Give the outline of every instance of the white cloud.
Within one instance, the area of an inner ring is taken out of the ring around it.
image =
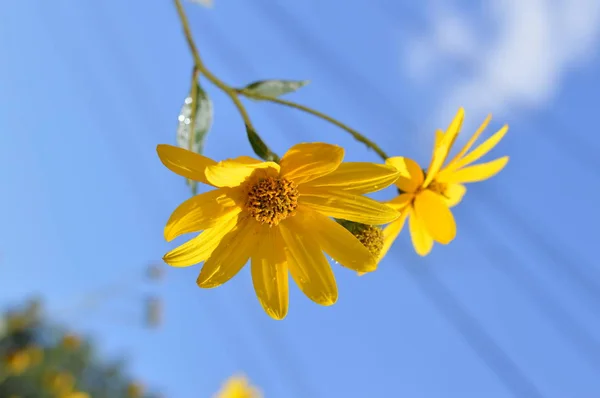
[[[467,14],[448,4],[441,6],[439,1],[428,0],[431,25],[424,35],[415,39],[407,47],[407,66],[413,77],[429,82],[438,75],[444,75],[444,69],[459,64],[470,65],[469,70],[462,75],[443,76],[453,81],[443,83],[444,90],[440,106],[440,116],[445,126],[460,104],[465,106],[469,114],[478,116],[491,112],[498,113],[515,106],[541,107],[551,100],[559,87],[563,76],[592,54],[596,49],[600,33],[600,0],[489,0],[485,15]],[[481,26],[489,26],[489,31],[482,32]],[[475,27],[477,22],[486,24]]]

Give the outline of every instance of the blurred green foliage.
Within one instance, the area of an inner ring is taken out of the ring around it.
[[[91,341],[47,319],[42,312],[41,303],[34,299],[18,308],[7,311],[0,316],[0,398],[159,398],[147,392],[142,384],[129,378],[125,373],[123,361],[104,362],[98,356]]]

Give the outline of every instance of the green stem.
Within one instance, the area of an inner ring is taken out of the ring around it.
[[[252,93],[242,89],[237,91],[240,94],[253,99],[269,101],[275,103],[300,110],[313,115],[329,122],[348,132],[354,138],[358,141],[364,144],[369,148],[376,152],[384,161],[389,157],[377,144],[370,140],[360,133],[341,122],[321,112],[311,108],[291,101],[285,100],[279,98]]]
[[[232,87],[225,83],[211,72],[204,64],[201,58],[197,47],[194,41],[186,14],[180,0],[174,0],[179,17],[181,21],[185,37],[194,60],[195,70],[194,76],[198,73],[202,74],[212,83],[230,97],[240,114],[246,126],[247,130],[251,130],[256,137],[262,141],[258,136],[253,126],[247,111],[238,96],[238,92]],[[280,158],[265,145],[264,146],[267,150],[266,157],[270,160],[277,160]]]

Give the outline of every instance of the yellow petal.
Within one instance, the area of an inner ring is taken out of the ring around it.
[[[413,193],[421,186],[424,180],[423,172],[420,166],[414,161],[408,158],[402,157],[387,158],[386,163],[396,168],[400,173],[400,175],[396,181],[396,186],[402,191],[408,193]]]
[[[366,247],[350,232],[345,228],[331,219],[317,212],[299,209],[294,221],[303,225],[305,229],[313,233],[317,241],[323,250],[336,261],[345,267],[356,271],[367,272],[375,270],[377,265],[376,260]]]
[[[508,131],[508,125],[505,125],[498,131],[468,154],[462,158],[453,163],[451,169],[456,170],[464,167],[478,160],[489,152],[498,144]]]
[[[436,129],[435,133],[434,150],[435,153],[435,149],[440,146],[441,143],[444,136],[444,132],[442,130]]]
[[[237,221],[237,216],[221,218],[215,226],[204,231],[194,238],[182,245],[167,253],[163,258],[166,263],[172,266],[179,267],[184,267],[196,264],[206,260],[228,232],[233,228]]]
[[[299,204],[304,205],[327,216],[371,225],[379,225],[386,224],[398,218],[401,214],[389,206],[363,196],[341,191],[337,191],[321,188],[308,188],[302,187],[298,201]]]
[[[461,128],[464,118],[464,109],[460,107],[455,117],[445,133],[438,146],[435,148],[433,156],[427,171],[423,187],[427,187],[431,181],[435,178],[437,174],[443,165]]]
[[[334,275],[329,264],[316,240],[311,236],[312,232],[306,231],[300,223],[295,222],[295,216],[280,224],[280,228],[281,234],[285,243],[289,269],[292,276],[298,286],[307,297],[318,304],[327,306],[332,305],[337,301],[338,295],[337,287]]]
[[[424,190],[417,195],[414,202],[414,212],[413,217],[418,219],[431,237],[436,241],[443,244],[447,244],[455,238],[456,234],[456,224],[453,216],[442,196],[429,190]]]
[[[255,252],[252,254],[251,265],[251,271],[254,288],[258,298],[262,306],[269,316],[280,321],[287,315],[289,302],[288,271],[288,266],[283,241],[280,235],[278,228],[271,228],[267,226],[262,226],[263,232]]]
[[[409,218],[409,229],[413,245],[417,254],[421,256],[426,256],[431,250],[433,246],[433,238],[429,235],[422,222],[415,215],[414,211],[411,209],[408,216]]]
[[[399,172],[393,167],[381,164],[365,162],[347,162],[339,165],[336,170],[324,176],[311,181],[305,185],[315,187],[325,186],[357,194],[363,194],[378,191],[387,187],[394,183],[399,176]]]
[[[383,234],[384,244],[381,252],[379,256],[380,261],[387,253],[391,247],[393,243],[398,236],[401,231],[410,212],[410,208],[406,208],[402,213],[399,219],[393,222],[386,226],[383,230]]]
[[[271,175],[277,175],[279,171],[279,165],[273,162],[265,162],[251,163],[239,162],[234,159],[219,162],[219,164],[207,167],[205,171],[205,174],[208,181],[215,186],[220,187],[236,187],[243,183],[248,178],[258,169],[261,169],[267,172]]]
[[[461,184],[448,184],[446,188],[443,193],[444,199],[448,207],[452,207],[456,205],[461,201],[463,197],[466,192],[466,187]]]
[[[251,218],[240,219],[238,223],[228,234],[224,236],[220,243],[205,262],[197,279],[197,284],[202,288],[213,288],[221,285],[235,276],[248,261],[256,247],[259,237],[260,224]]]
[[[407,194],[403,194],[399,195],[393,199],[383,203],[389,206],[396,210],[400,211],[404,209],[406,207],[411,204],[415,196],[415,194],[409,193],[405,193]]]
[[[481,181],[491,178],[503,169],[506,165],[510,157],[506,156],[495,160],[459,169],[450,173],[444,177],[446,183],[469,183]]]
[[[205,169],[209,166],[216,164],[214,160],[182,148],[170,145],[161,144],[157,146],[157,152],[161,161],[168,169],[181,176],[200,182],[211,185],[207,180],[205,176]]]
[[[237,205],[233,197],[234,192],[229,189],[216,189],[206,193],[200,194],[184,201],[181,205],[177,207],[170,217],[164,230],[164,237],[168,242],[183,234],[193,232],[197,232],[214,226],[223,216],[236,214],[240,212],[241,208]]]
[[[472,137],[469,140],[457,155],[450,161],[446,167],[452,168],[452,164],[459,160],[468,152],[479,137],[486,128],[491,120],[492,115],[489,114]]]
[[[323,176],[336,170],[343,160],[344,154],[344,150],[339,146],[321,143],[301,143],[293,146],[285,153],[280,162],[281,168],[281,176],[293,181],[298,184],[307,182]]]

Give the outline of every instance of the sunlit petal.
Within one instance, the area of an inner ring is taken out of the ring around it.
[[[387,205],[399,211],[411,204],[415,196],[415,194],[409,193],[405,193],[407,194],[403,194],[399,195],[393,199],[385,202],[383,202]]]
[[[335,278],[330,265],[317,242],[311,235],[312,232],[306,231],[300,223],[296,222],[293,217],[280,224],[280,230],[285,243],[289,269],[292,276],[296,283],[307,297],[318,304],[327,306],[335,304],[338,297],[338,293]]]
[[[344,154],[343,148],[335,145],[320,143],[303,143],[292,146],[283,156],[280,163],[281,167],[281,176],[298,184],[304,183],[326,175],[336,170],[343,160]]]
[[[430,253],[433,246],[433,238],[429,235],[422,222],[414,213],[415,212],[411,210],[408,215],[409,219],[409,229],[413,246],[417,254],[421,256],[425,256]]]
[[[444,133],[440,143],[435,149],[429,167],[428,167],[423,187],[427,187],[431,181],[435,178],[437,174],[443,165],[461,128],[464,118],[464,108],[460,107],[455,117],[445,133]]]
[[[413,193],[420,187],[424,179],[424,175],[422,169],[414,160],[403,157],[394,157],[386,159],[386,164],[393,166],[400,172],[400,175],[396,181],[396,186],[402,191],[408,193]]]
[[[307,186],[316,187],[328,187],[357,194],[363,194],[378,191],[387,187],[394,183],[399,175],[398,171],[393,167],[387,165],[365,162],[347,162],[339,165],[336,170],[324,176],[306,183]]]
[[[510,157],[506,156],[496,160],[462,168],[447,174],[444,178],[444,181],[448,183],[469,183],[481,181],[491,178],[503,169],[506,165]]]
[[[414,203],[414,215],[423,225],[431,237],[436,241],[443,244],[447,244],[455,238],[456,234],[456,225],[452,213],[445,202],[442,196],[429,190],[425,190],[416,196]]]
[[[269,316],[280,321],[287,315],[289,305],[288,268],[284,245],[278,228],[272,228],[265,225],[260,228],[262,228],[261,238],[255,251],[252,255],[251,264],[251,272],[254,288],[258,298],[262,306]]]
[[[465,156],[457,161],[456,163],[453,163],[451,169],[456,170],[464,167],[480,159],[494,148],[502,139],[506,134],[508,130],[508,125],[505,125],[497,132]]]
[[[172,266],[179,267],[184,267],[200,263],[208,258],[226,234],[233,228],[237,221],[237,216],[231,217],[224,217],[213,227],[203,231],[196,237],[183,244],[167,253],[163,258],[166,263]]]
[[[363,196],[341,191],[336,191],[320,188],[311,188],[301,189],[298,203],[299,203],[330,217],[341,219],[372,225],[379,225],[386,224],[398,218],[401,214],[389,206]]]
[[[273,162],[269,162],[247,163],[243,158],[241,163],[233,159],[219,162],[219,164],[207,167],[205,173],[207,180],[212,184],[218,187],[237,187],[249,178],[258,168],[268,172],[273,175],[277,175],[279,171],[279,165]]]
[[[443,193],[444,199],[448,207],[452,207],[458,204],[462,199],[466,192],[466,187],[461,184],[448,184],[446,188]]]
[[[446,166],[446,168],[452,168],[454,163],[461,159],[471,148],[476,141],[489,124],[493,115],[489,114],[484,121],[473,135],[461,150]]]
[[[259,241],[260,224],[251,218],[245,218],[240,220],[236,226],[228,233],[224,236],[220,243],[205,262],[197,279],[197,284],[203,288],[213,288],[221,285],[229,280],[236,275],[247,262],[256,248],[256,246]]]
[[[168,169],[181,176],[200,182],[211,185],[207,180],[205,176],[205,169],[209,166],[216,164],[214,160],[182,148],[170,145],[161,144],[157,146],[157,152],[161,161]]]
[[[299,211],[294,221],[303,225],[305,229],[314,233],[317,242],[326,253],[343,266],[356,271],[368,272],[376,269],[376,260],[366,247],[350,232],[338,223],[331,219],[317,212],[311,211]]]
[[[380,261],[387,253],[391,247],[401,231],[410,212],[410,208],[406,208],[402,213],[399,219],[398,219],[386,226],[383,230],[383,234],[384,244],[381,252],[379,256]]]
[[[225,216],[238,213],[242,210],[236,203],[233,197],[234,192],[227,188],[223,189],[216,189],[202,194],[196,195],[186,200],[174,210],[167,223],[164,230],[164,238],[169,241],[185,233],[196,232],[215,226],[220,219]]]

